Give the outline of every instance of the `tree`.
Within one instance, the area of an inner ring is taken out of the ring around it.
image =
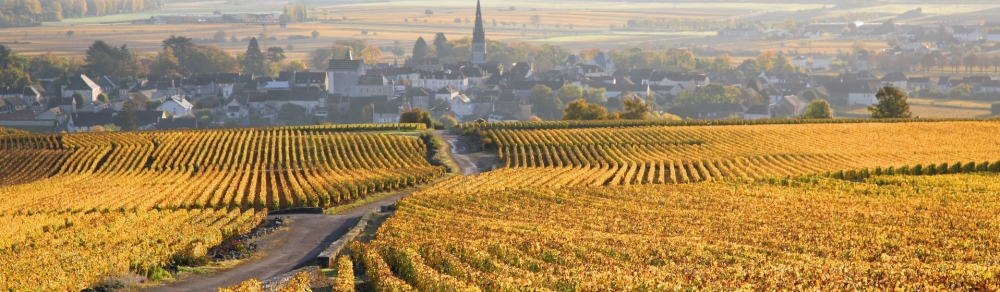
[[[320,34],[317,30],[313,30],[315,31],[312,31],[311,35],[312,39],[313,37],[314,39],[319,37],[320,35]],[[325,8],[324,11],[326,11]]]
[[[651,109],[651,105],[644,100],[638,96],[626,97],[628,98],[623,99],[622,104],[624,111],[620,116],[623,119],[642,120],[647,118]]]
[[[572,84],[566,84],[559,90],[557,95],[560,100],[564,102],[568,102],[583,98],[584,94],[582,88],[576,85]]]
[[[124,104],[121,113],[115,116],[116,124],[120,125],[121,129],[125,131],[130,131],[137,130],[138,119],[137,114],[139,107],[138,103],[132,100],[127,100]]]
[[[608,113],[606,108],[598,104],[589,103],[584,99],[580,98],[567,104],[566,108],[563,111],[563,115],[562,120],[602,120],[608,118]]]
[[[260,49],[256,38],[251,38],[245,55],[243,60],[240,64],[244,73],[249,74],[263,75],[267,73],[267,67],[265,66],[266,58]]]
[[[77,92],[78,93],[74,93],[71,97],[76,104],[76,107],[82,107],[86,101],[84,97],[81,93]]]
[[[430,9],[426,9],[424,12],[424,14],[428,16],[433,15],[433,11]]]
[[[30,76],[23,71],[17,67],[10,67],[5,69],[0,68],[0,87],[5,88],[22,88],[26,86],[31,85],[32,82]]]
[[[808,89],[804,91],[801,93],[803,100],[814,101],[820,98],[816,91],[812,89]]]
[[[532,25],[536,26],[537,29],[540,26],[541,22],[540,17],[538,14],[535,14],[530,17],[530,21]]]
[[[286,122],[288,124],[298,125],[301,124],[306,124],[309,122],[306,108],[295,104],[288,103],[281,106],[279,110],[278,116],[278,120]]]
[[[534,104],[534,108],[536,113],[548,119],[556,119],[562,108],[562,104],[560,100],[554,97],[552,93],[552,89],[547,86],[542,84],[539,84],[532,87],[529,97],[530,101]]]
[[[756,61],[762,71],[771,71],[775,64],[776,56],[774,52],[770,51],[766,51],[757,56]]]
[[[439,123],[446,129],[454,128],[454,127],[458,125],[458,124],[457,120],[453,117],[449,115],[444,115],[439,119]]]
[[[401,123],[422,123],[426,125],[429,129],[433,129],[434,121],[430,113],[420,108],[412,108],[401,113],[399,121]]]
[[[218,30],[213,37],[213,40],[216,42],[225,42],[227,35],[223,30]]]
[[[443,33],[437,33],[433,42],[435,47],[436,52],[439,59],[443,59],[447,56],[451,55],[451,47],[446,37]]]
[[[193,49],[195,46],[192,39],[187,37],[171,35],[170,37],[162,41],[162,46],[165,51],[169,47],[181,64],[183,63],[189,50]]]
[[[716,57],[713,61],[713,66],[716,73],[724,73],[729,72],[732,68],[732,60],[730,56],[724,53]]]
[[[606,88],[588,88],[584,94],[584,98],[585,98],[587,102],[597,104],[605,107],[608,102],[606,95]]]
[[[150,66],[149,70],[151,75],[156,76],[181,76],[178,72],[179,68],[179,62],[174,53],[172,48],[169,47],[158,53],[156,58]]]
[[[97,100],[105,103],[111,102],[110,101],[108,97],[105,93],[102,93],[97,96]]]
[[[811,101],[807,106],[802,116],[803,118],[810,119],[829,119],[833,117],[833,113],[832,109],[827,101],[822,99],[817,98]]]
[[[412,53],[412,57],[416,59],[423,58],[427,55],[428,49],[426,41],[421,37],[420,37],[416,40]]]
[[[876,97],[879,102],[867,109],[871,112],[872,117],[877,119],[882,118],[909,118],[911,115],[906,94],[900,91],[891,85],[886,85],[877,92]]]
[[[746,59],[735,69],[742,73],[746,77],[753,77],[764,70],[760,65],[758,61],[754,59]],[[753,79],[755,78],[750,78]]]
[[[382,55],[381,50],[377,47],[368,47],[361,51],[361,57],[365,64],[373,66],[381,59]]]
[[[267,50],[267,61],[275,63],[279,63],[286,59],[286,55],[285,54],[284,49],[283,49],[279,47],[269,47]]]
[[[307,66],[299,60],[292,60],[283,66],[282,69],[284,71],[293,71],[297,72],[301,71],[305,71],[307,70]]]

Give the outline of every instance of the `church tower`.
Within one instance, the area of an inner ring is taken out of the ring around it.
[[[480,2],[477,0],[476,16],[472,42],[472,51],[470,60],[473,65],[482,65],[486,64],[487,60],[486,42],[481,10]]]

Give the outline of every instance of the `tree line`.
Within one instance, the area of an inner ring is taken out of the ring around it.
[[[0,2],[0,27],[17,27],[38,25],[44,21],[60,21],[65,18],[74,18],[139,12],[159,9],[164,3],[160,0],[5,0]]]

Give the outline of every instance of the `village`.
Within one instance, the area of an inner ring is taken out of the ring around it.
[[[782,37],[808,38],[831,34],[878,36],[899,40],[893,48],[869,51],[861,46],[839,55],[808,54],[788,55],[781,53],[747,59],[736,65],[725,59],[717,68],[673,71],[645,68],[641,64],[615,65],[622,53],[600,51],[584,58],[574,52],[564,59],[545,71],[534,68],[539,59],[508,63],[490,60],[481,8],[477,8],[470,53],[463,61],[444,63],[440,58],[411,56],[402,62],[368,64],[349,50],[342,56],[332,56],[324,70],[282,71],[275,75],[239,73],[214,73],[183,76],[143,76],[126,82],[118,76],[91,76],[73,73],[58,86],[53,78],[36,78],[37,84],[0,89],[0,126],[25,128],[41,132],[61,132],[112,131],[118,129],[154,130],[336,123],[397,123],[404,111],[420,108],[433,114],[436,119],[446,115],[458,122],[485,121],[526,121],[534,119],[559,119],[566,103],[582,98],[611,110],[621,110],[623,100],[637,98],[649,103],[655,117],[682,119],[759,119],[799,117],[813,99],[823,99],[836,108],[866,107],[877,103],[876,94],[882,86],[891,85],[915,97],[951,97],[995,101],[1000,93],[1000,78],[984,69],[1000,64],[1000,57],[976,59],[976,55],[944,54],[938,48],[990,44],[1000,39],[1000,32],[987,23],[979,26],[908,25],[891,23],[812,23],[781,30],[766,29],[759,25],[741,25],[720,30],[718,37],[739,38]],[[966,75],[946,74],[934,77],[926,73],[936,67],[943,72],[947,66]],[[540,98],[559,99],[556,105],[538,105]]]

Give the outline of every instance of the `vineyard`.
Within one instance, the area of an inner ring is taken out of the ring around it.
[[[756,179],[769,177],[807,174],[850,169],[961,161],[968,162],[995,161],[1000,155],[1000,122],[957,122],[926,123],[858,123],[691,127],[644,127],[548,130],[520,130],[498,129],[485,131],[485,140],[489,141],[487,148],[496,149],[500,159],[508,168],[527,169],[545,167],[570,172],[576,183],[591,185],[611,185],[645,183],[677,183],[734,178]]]
[[[0,196],[4,197],[0,212],[6,226],[0,233],[0,258],[5,264],[0,270],[0,290],[78,290],[102,284],[106,279],[134,274],[149,276],[165,265],[183,263],[205,255],[206,250],[237,234],[242,234],[261,223],[268,210],[298,207],[327,207],[345,203],[372,193],[397,189],[428,181],[442,175],[445,169],[428,164],[424,143],[414,137],[378,134],[379,131],[422,130],[422,125],[403,124],[399,125],[348,125],[190,131],[168,131],[32,135],[16,133],[0,135]]]
[[[998,290],[998,261],[1000,194],[1000,124],[996,121],[899,121],[883,123],[838,122],[805,124],[772,122],[755,125],[681,125],[554,122],[547,124],[467,124],[465,132],[477,135],[487,151],[495,152],[505,167],[475,176],[450,178],[402,200],[396,214],[382,225],[372,242],[351,245],[353,261],[364,267],[353,271],[366,276],[377,291],[474,290],[502,291],[523,290],[629,291],[634,290]]]
[[[552,188],[542,187],[510,188],[506,190],[449,190],[436,187],[402,201],[396,214],[379,229],[375,242],[352,246],[356,262],[363,262],[375,287],[381,291],[434,290],[452,286],[495,291],[520,290],[682,290],[689,289],[726,290],[998,290],[1000,222],[998,217],[1000,185],[996,174],[961,174],[936,176],[874,176],[861,183],[812,176],[779,183],[741,180],[682,184]]]

